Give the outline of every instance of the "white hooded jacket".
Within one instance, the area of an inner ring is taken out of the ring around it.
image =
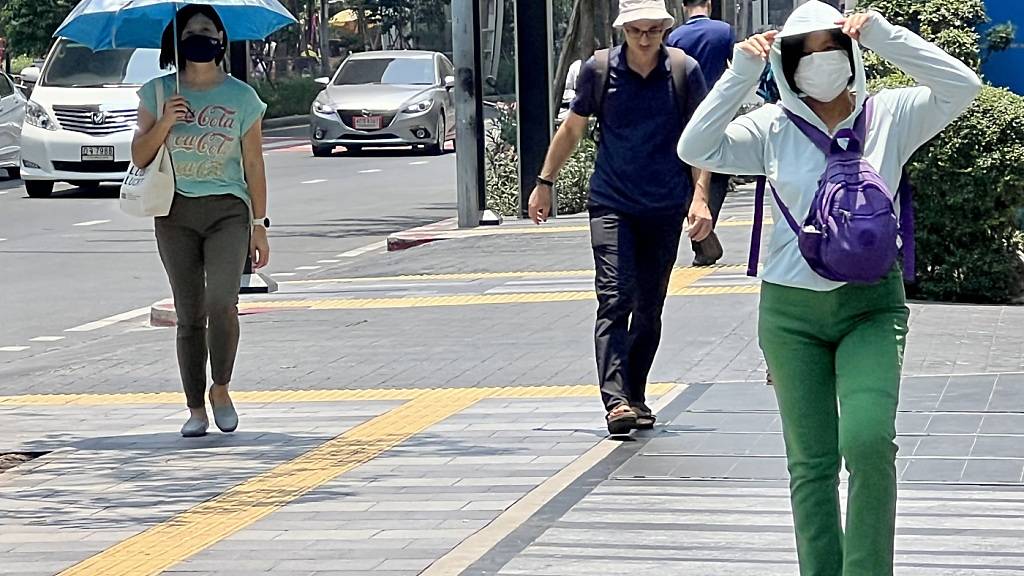
[[[734,120],[735,114],[758,82],[765,63],[736,47],[732,64],[692,116],[678,144],[678,154],[685,163],[717,173],[767,176],[794,217],[801,222],[806,215],[826,165],[825,156],[776,105],[767,105]],[[919,147],[935,136],[968,107],[981,89],[981,80],[967,66],[905,28],[892,25],[876,12],[863,28],[859,42],[916,79],[917,87],[882,91],[873,96],[873,110],[864,145],[864,158],[875,168],[893,193],[897,190],[904,165]],[[824,292],[843,285],[821,277],[810,268],[799,251],[797,237],[785,221],[777,206],[773,206],[774,226],[768,246],[767,263],[761,275],[764,282]],[[843,15],[831,6],[817,0],[810,0],[795,10],[774,43],[770,58],[784,106],[828,134],[827,127],[791,89],[783,73],[780,38],[839,28],[836,23]],[[855,109],[836,129],[850,128],[861,111],[866,94],[865,75],[859,44],[853,41]]]

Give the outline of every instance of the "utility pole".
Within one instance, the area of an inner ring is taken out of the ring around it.
[[[328,0],[320,0],[320,14],[319,18],[320,22],[318,29],[319,33],[319,44],[321,59],[321,76],[331,76],[329,34],[330,30],[329,17]]]
[[[517,89],[518,101],[518,141],[521,217],[527,217],[529,197],[535,185],[535,180],[543,165],[545,155],[550,145],[553,131],[552,64],[553,45],[552,36],[552,0],[516,0],[515,28],[516,32]],[[587,31],[593,43],[593,16],[590,15],[591,30]],[[563,51],[570,52],[575,51],[576,46],[563,46]],[[552,215],[556,214],[557,202],[553,197]]]
[[[458,226],[462,228],[479,226],[486,205],[485,190],[482,69],[481,46],[481,18],[479,2],[475,0],[452,0],[453,63],[455,67],[456,83],[454,93],[456,117]]]

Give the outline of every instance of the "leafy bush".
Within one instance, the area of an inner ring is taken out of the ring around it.
[[[1024,99],[1005,90],[987,86],[964,114],[916,153],[907,165],[915,193],[918,283],[910,288],[910,294],[924,299],[968,302],[1003,303],[1016,299],[1024,289],[1020,212],[1024,205],[1024,132]],[[988,21],[981,0],[862,0],[860,7],[878,10],[892,22],[912,29],[977,70],[981,63],[982,48],[976,27]],[[872,53],[865,56],[871,91],[914,85],[911,79]],[[995,50],[990,36],[988,50]]]
[[[323,90],[322,86],[307,78],[280,79],[272,83],[268,82],[254,82],[254,87],[262,100],[269,105],[265,118],[276,118],[295,115],[304,115],[309,113],[313,101],[319,93]]]
[[[1019,295],[1024,284],[1019,254],[1023,249],[1018,212],[1024,205],[1024,135],[1019,128],[1024,125],[1024,99],[1003,89],[986,86],[973,105],[940,136],[918,151],[909,166],[911,179],[916,188],[918,269],[920,281],[915,294],[926,299],[977,302],[1005,302]]]
[[[515,104],[509,105],[499,104],[494,126],[488,133],[485,151],[485,182],[487,207],[503,216],[520,217],[520,193],[516,144],[517,129]],[[593,170],[596,151],[596,144],[591,139],[584,139],[561,171],[556,188],[558,214],[566,215],[585,211],[589,192],[589,179]]]
[[[14,75],[20,75],[23,70],[33,65],[35,58],[25,55],[18,55],[20,56],[13,57],[11,61],[11,73]]]

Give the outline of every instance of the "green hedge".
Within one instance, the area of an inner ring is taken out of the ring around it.
[[[485,152],[485,183],[487,207],[503,216],[518,218],[520,214],[518,167],[518,155],[516,149],[516,137],[517,131],[515,105],[499,104],[497,117],[494,125],[488,134]],[[592,140],[584,139],[560,173],[556,190],[558,214],[567,215],[585,211],[589,190],[589,178],[593,171],[596,147]]]
[[[272,83],[264,81],[252,84],[262,100],[269,105],[265,118],[276,118],[295,115],[304,115],[309,113],[313,101],[319,93],[323,90],[323,86],[308,78],[297,78],[293,79],[278,80]]]
[[[1004,303],[1017,300],[1024,291],[1024,265],[1022,261],[1021,211],[1024,204],[1024,97],[987,85],[974,103],[957,120],[915,154],[907,165],[915,193],[918,282],[907,290],[914,297],[931,300],[988,303]],[[975,28],[988,21],[982,0],[862,0],[859,8],[879,10],[890,22],[908,27],[976,69],[980,66],[983,43]],[[910,86],[913,81],[877,56],[868,52],[864,58],[872,90]]]
[[[1019,211],[1024,204],[1024,99],[1003,89],[986,86],[976,101],[955,123],[915,154],[909,166],[911,180],[916,188],[918,266],[919,282],[911,291],[915,296],[931,300],[989,303],[1005,303],[1020,296],[1024,287],[1024,264],[1020,258],[1024,245],[1020,230]]]

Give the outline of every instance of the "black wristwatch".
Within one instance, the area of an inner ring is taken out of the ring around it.
[[[253,224],[255,226],[260,226],[265,229],[269,229],[271,225],[271,220],[267,217],[260,219],[254,219]]]
[[[552,187],[554,186],[554,182],[543,178],[541,176],[537,176],[536,181],[537,185],[543,185],[548,187]]]

